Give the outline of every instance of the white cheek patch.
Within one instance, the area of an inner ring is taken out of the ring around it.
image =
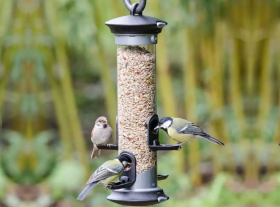
[[[165,128],[165,129],[169,127],[171,124],[172,123],[171,120],[169,120],[165,122],[159,127],[164,128]]]
[[[103,128],[102,124],[98,123],[96,125],[97,128]]]

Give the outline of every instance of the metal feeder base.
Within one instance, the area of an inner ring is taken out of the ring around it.
[[[115,190],[106,198],[109,200],[115,203],[123,205],[134,206],[146,206],[158,204],[163,202],[169,199],[169,197],[165,195],[162,189],[158,187],[154,188],[152,188],[135,190],[123,189]]]
[[[133,185],[129,187],[126,187],[114,190],[107,198],[108,200],[113,202],[119,204],[127,206],[146,206],[158,204],[163,202],[169,199],[169,197],[165,195],[163,190],[157,184],[158,180],[162,180],[166,179],[169,175],[157,175],[157,168],[156,166],[142,173],[136,174],[136,179]],[[128,175],[126,171],[120,176],[120,182],[123,175],[128,176],[128,179],[132,182],[135,178]],[[124,154],[128,153],[129,156],[129,152],[123,152]]]

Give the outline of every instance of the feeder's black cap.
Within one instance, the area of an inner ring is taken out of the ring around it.
[[[124,16],[110,20],[105,23],[110,29],[112,33],[117,34],[157,34],[161,32],[163,27],[167,25],[167,22],[164,21],[153,17],[141,15],[127,15],[129,16]]]

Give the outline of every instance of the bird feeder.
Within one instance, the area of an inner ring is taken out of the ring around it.
[[[158,138],[158,131],[152,130],[158,125],[158,118],[156,112],[156,52],[157,36],[167,24],[165,21],[152,17],[141,15],[146,5],[146,0],[142,0],[138,3],[133,4],[128,0],[123,0],[124,4],[130,12],[130,15],[121,17],[107,21],[106,24],[115,36],[115,42],[117,46],[118,92],[118,114],[116,123],[117,127],[117,141],[115,145],[109,147],[99,145],[98,148],[103,149],[113,149],[118,150],[120,154],[124,152],[131,157],[132,166],[130,170],[124,172],[119,178],[119,182],[109,186],[113,191],[106,199],[116,203],[124,205],[137,206],[154,205],[169,199],[158,185],[157,181],[166,179],[169,175],[157,175],[157,150],[177,150],[181,147],[178,145],[160,145]]]

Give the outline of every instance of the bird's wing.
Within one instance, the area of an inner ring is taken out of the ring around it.
[[[112,128],[108,125],[107,127],[109,128],[110,137],[111,137],[113,132]]]
[[[179,133],[190,134],[196,135],[199,136],[209,136],[208,134],[204,132],[201,128],[193,123],[189,123],[189,124],[180,130]]]
[[[86,184],[89,184],[98,181],[103,180],[110,177],[118,174],[123,170],[123,166],[120,161],[115,160],[111,160],[106,162],[102,165],[93,173],[89,179]]]
[[[196,136],[200,136],[200,137],[209,141],[212,142],[216,143],[220,145],[224,145],[223,143],[216,139],[212,137],[206,133],[198,126],[192,123],[189,124],[181,130],[180,129],[179,133],[190,134],[192,134]]]
[[[188,121],[184,119],[180,118],[173,118],[173,120],[172,127],[178,131],[178,132],[190,124],[191,122]]]

